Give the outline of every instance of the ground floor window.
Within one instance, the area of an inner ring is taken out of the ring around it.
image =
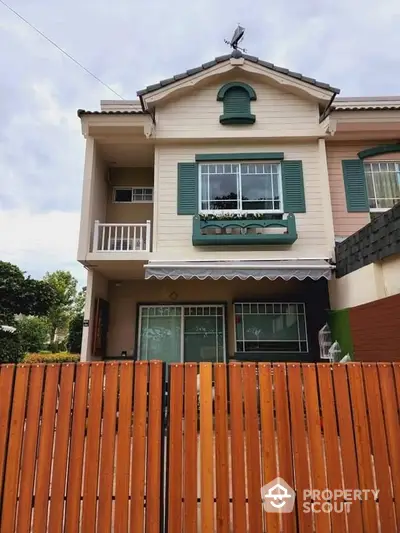
[[[142,305],[139,310],[138,358],[142,360],[158,359],[169,363],[178,362],[223,362],[225,358],[225,310],[223,305],[174,305],[148,306]]]
[[[267,353],[288,352],[295,353],[308,352],[305,305],[301,303],[251,303],[242,302],[234,304],[235,314],[235,328],[236,352],[262,352]]]

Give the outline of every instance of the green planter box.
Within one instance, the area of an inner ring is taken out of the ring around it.
[[[235,219],[201,220],[199,215],[193,216],[193,228],[192,241],[194,246],[217,245],[257,245],[280,244],[292,244],[297,240],[297,236],[295,218],[294,214],[289,214],[286,220],[251,219]],[[285,228],[285,232],[257,233],[257,228]],[[225,232],[228,229],[235,229],[234,233]],[[206,233],[210,229],[216,230],[212,233]]]

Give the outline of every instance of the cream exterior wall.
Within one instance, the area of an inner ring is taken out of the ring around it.
[[[334,278],[329,281],[329,290],[331,309],[342,309],[356,306],[400,293],[400,254],[390,257],[379,262],[370,264],[338,279]]]
[[[106,173],[107,169],[96,143],[92,137],[88,137],[86,141],[85,161],[81,210],[81,218],[78,248],[78,260],[85,260],[87,254],[92,246],[94,227],[95,220],[105,220],[107,197],[107,188]]]
[[[153,203],[117,203],[113,202],[113,187],[139,187],[152,188],[154,184],[154,168],[112,168],[110,171],[110,178],[111,184],[108,184],[106,213],[105,222],[110,223],[144,223],[148,220],[152,220],[153,216]]]
[[[232,355],[234,351],[235,335],[234,329],[233,302],[241,300],[246,301],[267,299],[271,301],[280,301],[288,297],[292,301],[304,301],[305,295],[309,298],[318,293],[323,292],[323,282],[300,281],[266,280],[259,281],[253,280],[158,280],[109,282],[108,297],[110,304],[110,317],[107,350],[108,357],[120,356],[122,351],[127,351],[128,356],[132,356],[137,344],[135,336],[138,321],[137,310],[138,304],[165,304],[169,305],[191,303],[195,304],[204,303],[218,303],[227,305],[226,315],[228,336],[227,343],[227,353]],[[306,310],[308,323],[312,323],[312,314],[316,310],[311,308],[311,303]],[[324,309],[327,305],[317,303]],[[320,302],[317,296],[315,301]],[[320,311],[318,307],[316,314]]]
[[[322,135],[323,131],[319,123],[319,110],[317,102],[302,97],[268,83],[257,76],[231,73],[230,75],[213,78],[206,86],[194,88],[189,94],[181,95],[175,100],[159,106],[156,110],[156,138],[204,139],[221,138],[247,139],[258,137],[266,138],[279,137],[308,136]],[[219,118],[223,111],[223,102],[217,101],[217,94],[219,90],[225,83],[236,81],[249,84],[256,92],[257,100],[251,102],[251,113],[256,115],[256,121],[253,125],[229,127],[220,124]]]
[[[89,326],[83,327],[81,351],[81,361],[90,361],[92,358],[92,345],[94,321],[95,305],[96,298],[100,298],[108,300],[108,280],[99,273],[92,270],[88,270],[87,277],[86,297],[84,311],[84,320],[89,320]]]
[[[332,141],[326,143],[327,160],[329,177],[331,200],[335,235],[339,237],[346,237],[356,232],[362,227],[370,222],[370,216],[368,212],[355,213],[347,211],[345,191],[342,167],[342,160],[351,159],[358,159],[358,152],[382,144],[391,144],[391,141],[336,142]],[[381,161],[400,161],[400,153],[388,153],[363,160],[366,162]]]
[[[155,147],[158,164],[158,175],[155,180],[157,184],[156,191],[157,218],[155,222],[157,259],[179,258],[184,259],[211,259],[248,258],[299,257],[332,257],[333,237],[331,212],[329,205],[329,194],[327,170],[325,158],[321,155],[319,143],[315,140],[301,143],[268,143],[244,145],[238,141],[234,144],[200,144],[187,146],[182,144]],[[207,247],[201,248],[192,246],[192,216],[177,215],[177,163],[195,161],[195,154],[204,153],[224,153],[250,152],[284,152],[286,160],[302,160],[306,203],[306,213],[295,213],[296,223],[299,237],[293,245],[289,246],[248,247],[242,248],[224,246],[220,247]]]

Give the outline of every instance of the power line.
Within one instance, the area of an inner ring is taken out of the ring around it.
[[[2,4],[19,18],[50,43],[76,64],[104,86],[112,92],[121,99],[124,100],[124,98],[107,84],[98,77],[79,62],[67,52],[53,41],[16,11],[2,0],[0,0],[1,5]]]

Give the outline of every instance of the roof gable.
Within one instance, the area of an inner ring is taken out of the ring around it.
[[[166,94],[179,89],[189,83],[194,85],[196,81],[209,76],[217,75],[224,71],[235,68],[239,68],[275,79],[279,83],[285,82],[292,85],[295,88],[309,94],[317,99],[326,100],[331,98],[340,92],[340,90],[325,83],[321,82],[285,68],[282,68],[253,56],[247,55],[236,50],[231,54],[220,56],[198,67],[190,69],[185,72],[163,80],[156,84],[151,85],[137,92],[137,94],[141,100],[144,108],[151,106],[151,103],[162,99]]]

